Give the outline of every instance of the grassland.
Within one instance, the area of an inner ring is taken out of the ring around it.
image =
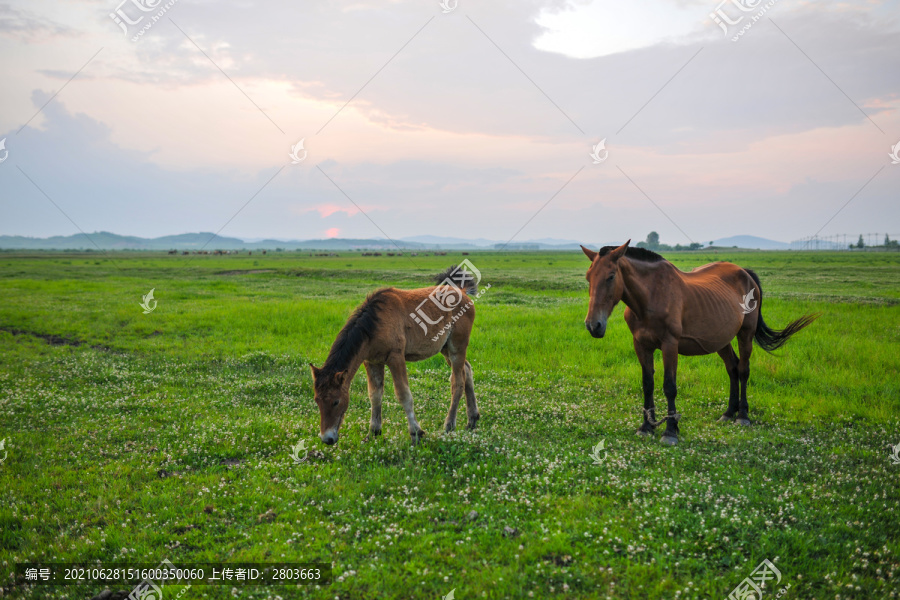
[[[640,422],[640,372],[619,306],[602,341],[584,331],[586,259],[579,253],[475,253],[470,257],[492,288],[479,300],[470,353],[482,415],[477,432],[440,433],[449,398],[448,370],[440,357],[409,365],[410,381],[426,442],[411,447],[402,410],[389,392],[385,397],[383,437],[366,439],[369,414],[363,373],[356,377],[339,445],[327,448],[317,440],[318,420],[307,363],[321,364],[343,321],[369,291],[380,286],[419,287],[462,256],[314,257],[298,252],[245,256],[172,256],[150,253],[0,253],[0,433],[9,456],[0,467],[0,580],[5,597],[90,598],[100,587],[27,587],[9,575],[21,561],[244,562],[333,562],[334,584],[317,588],[192,587],[182,598],[441,598],[455,588],[455,598],[724,598],[766,558],[782,573],[783,599],[895,598],[900,592],[900,465],[891,462],[891,445],[900,444],[900,254],[737,252],[671,254],[670,259],[684,270],[714,260],[729,260],[758,271],[763,284],[765,320],[776,328],[807,312],[823,312],[823,316],[775,355],[754,351],[749,397],[752,428],[715,423],[727,403],[727,377],[718,356],[681,359],[679,373],[682,443],[674,449],[633,435]],[[294,464],[289,449],[303,439],[314,452],[303,464]],[[138,303],[152,287],[159,306],[145,315]],[[606,459],[595,465],[588,453],[603,439]]]

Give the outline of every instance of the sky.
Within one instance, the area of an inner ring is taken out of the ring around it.
[[[652,229],[667,243],[701,242],[744,233],[788,242],[815,234],[900,233],[900,166],[889,156],[900,140],[900,1],[646,0],[631,2],[572,0],[305,0],[301,2],[255,2],[248,0],[32,0],[0,3],[0,234],[42,237],[99,231],[150,237],[206,230],[240,238],[304,239],[439,236],[523,241],[552,238],[602,244],[644,239]]]

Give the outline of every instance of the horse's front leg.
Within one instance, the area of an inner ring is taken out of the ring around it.
[[[385,367],[383,364],[375,365],[365,362],[365,366],[367,374],[368,388],[368,392],[371,405],[371,409],[370,432],[375,436],[381,435],[382,429],[382,404],[384,389],[384,375]]]
[[[635,351],[642,369],[642,384],[644,400],[643,423],[636,433],[640,436],[651,436],[655,429],[655,405],[653,396],[654,390],[654,364],[653,360],[654,350],[651,348],[649,349],[641,345],[635,339],[634,344]]]
[[[412,440],[415,445],[425,434],[419,425],[415,417],[412,396],[408,382],[408,378],[405,360],[404,356],[392,356],[388,363],[394,383],[395,393],[408,419],[409,431]]]
[[[678,441],[679,430],[678,423],[679,416],[676,409],[675,400],[677,393],[676,379],[678,356],[678,340],[668,340],[662,344],[662,350],[664,371],[663,388],[667,401],[668,414],[666,420],[667,426],[661,441],[668,445],[676,445]]]

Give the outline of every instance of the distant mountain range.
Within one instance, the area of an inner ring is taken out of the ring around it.
[[[0,235],[0,249],[67,250],[190,250],[252,250],[256,249],[315,250],[385,249],[396,248],[393,241],[385,239],[359,239],[337,238],[310,240],[292,240],[258,239],[247,241],[238,238],[217,236],[210,232],[189,233],[152,238],[120,235],[108,232],[96,232],[89,234],[78,234],[70,236],[57,236],[46,238]],[[504,246],[505,241],[480,238],[474,239],[421,235],[395,240],[397,245],[405,249],[496,249]],[[713,246],[761,249],[788,249],[789,244],[754,236],[743,235],[715,240]],[[505,248],[511,250],[558,250],[579,249],[579,241],[543,237],[542,239],[510,242]],[[594,247],[599,247],[603,244],[585,244]]]
[[[712,245],[720,247],[736,247],[746,249],[754,249],[773,250],[780,249],[785,250],[790,248],[790,244],[750,235],[739,235],[715,240]]]

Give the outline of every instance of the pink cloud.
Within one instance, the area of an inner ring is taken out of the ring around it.
[[[349,208],[330,204],[324,204],[314,207],[312,210],[319,212],[322,218],[326,218],[338,212],[344,212],[349,216],[353,216],[360,211],[354,207]]]
[[[339,234],[341,229],[337,228],[331,228],[327,230],[326,230],[325,234],[327,238],[336,238]]]

